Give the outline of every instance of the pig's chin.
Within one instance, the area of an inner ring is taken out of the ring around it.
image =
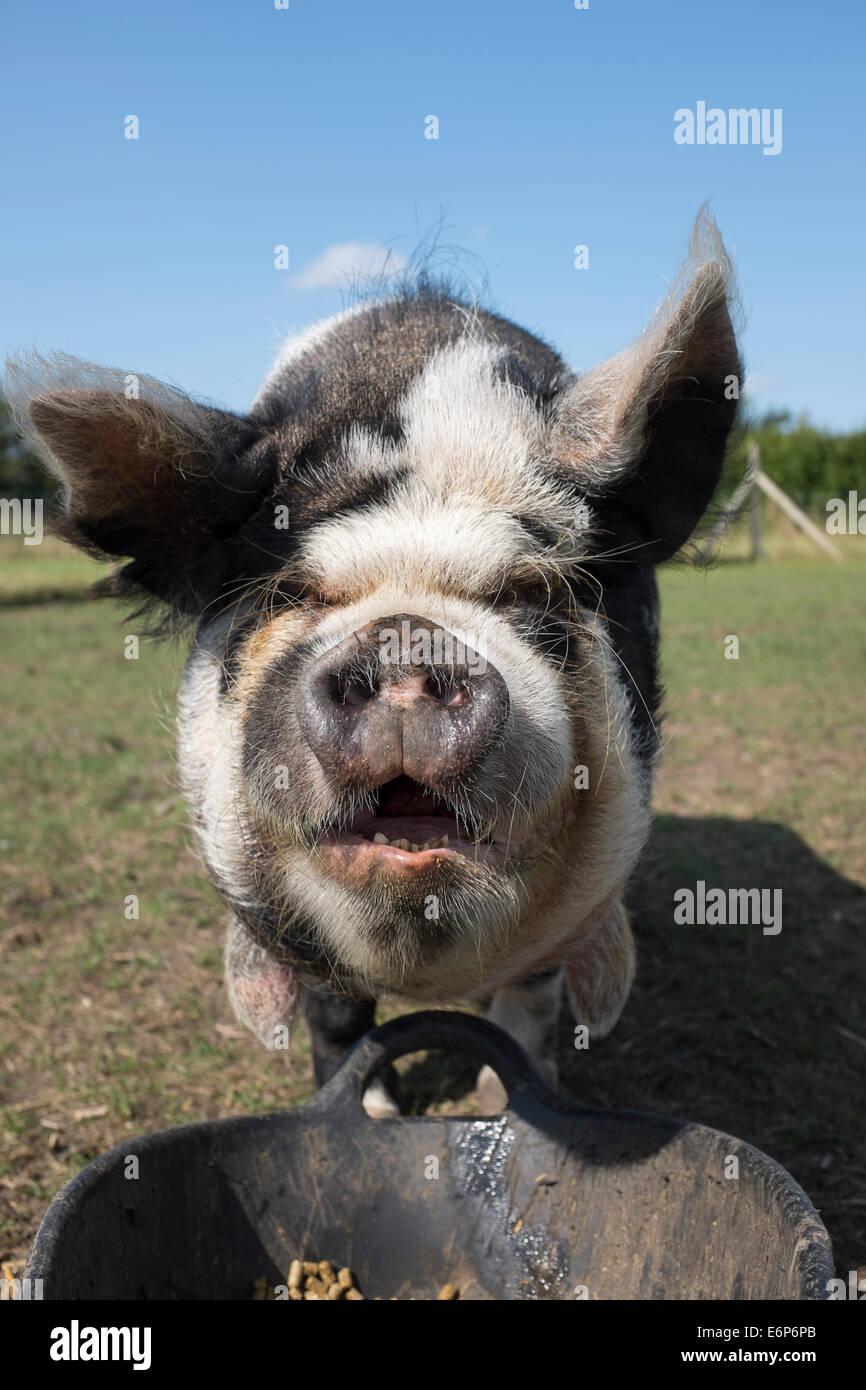
[[[348,827],[329,830],[320,837],[313,851],[323,868],[355,886],[391,880],[397,883],[447,872],[449,864],[466,861],[488,870],[502,869],[518,849],[515,838],[493,831],[474,839],[452,805],[404,776],[377,790],[374,807],[365,807],[356,813]]]

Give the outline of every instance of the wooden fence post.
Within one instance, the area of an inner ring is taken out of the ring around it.
[[[761,531],[761,503],[759,490],[755,483],[757,474],[760,470],[760,450],[756,442],[752,441],[749,445],[749,471],[752,476],[752,482],[749,489],[749,519],[751,542],[751,562],[757,562],[762,556]]]

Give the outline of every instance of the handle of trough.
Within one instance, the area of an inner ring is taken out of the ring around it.
[[[518,1089],[524,1086],[546,1095],[549,1091],[522,1048],[502,1029],[484,1020],[460,1012],[432,1010],[405,1015],[373,1029],[357,1043],[319,1094],[323,1103],[360,1103],[365,1089],[376,1073],[401,1056],[420,1050],[468,1047],[495,1070],[508,1094],[510,1106]]]

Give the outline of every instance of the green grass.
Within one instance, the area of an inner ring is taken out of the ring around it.
[[[711,807],[715,813],[776,820],[798,831],[841,872],[866,881],[866,857],[860,828],[863,815],[862,781],[866,732],[863,692],[866,684],[866,565],[858,555],[841,566],[805,558],[778,559],[771,564],[726,564],[707,573],[671,569],[662,576],[663,674],[667,690],[666,756],[662,783],[671,809]],[[725,659],[725,639],[733,634],[739,641],[739,659]]]
[[[586,1054],[573,1051],[569,1020],[562,1022],[562,1084],[587,1103],[654,1109],[704,1121],[762,1146],[792,1170],[821,1208],[844,1269],[864,1263],[866,1114],[862,1103],[866,1040],[864,994],[866,847],[862,833],[866,735],[864,711],[866,568],[857,548],[842,566],[787,549],[757,566],[732,561],[710,572],[671,569],[661,576],[666,713],[654,839],[631,894],[641,963],[634,994],[615,1033]],[[193,855],[173,769],[174,697],[183,651],[142,641],[139,661],[124,660],[124,636],[135,631],[114,609],[76,599],[93,577],[93,564],[59,547],[15,552],[4,543],[0,556],[0,679],[4,896],[0,934],[6,981],[0,1003],[0,1258],[21,1258],[48,1196],[83,1163],[128,1134],[204,1118],[301,1103],[312,1091],[308,1040],[300,1027],[289,1054],[265,1054],[231,1019],[221,978],[222,910]],[[726,886],[782,886],[786,912],[781,936],[769,939],[753,928],[683,929],[672,924],[672,891],[699,878]],[[441,1074],[412,1070],[420,1098],[441,1098]],[[724,660],[724,638],[739,636],[739,661]],[[123,915],[129,893],[140,899],[138,920]],[[26,602],[50,592],[63,601]]]
[[[39,545],[28,545],[18,538],[3,536],[0,565],[0,605],[40,603],[53,598],[65,601],[83,596],[90,585],[98,579],[105,570],[101,564],[74,551],[50,535]]]

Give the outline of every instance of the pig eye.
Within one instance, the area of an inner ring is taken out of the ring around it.
[[[335,600],[331,597],[322,593],[319,589],[303,585],[297,592],[297,599],[306,606],[312,608],[329,608],[335,606]]]
[[[490,595],[495,608],[539,607],[546,607],[555,601],[555,592],[552,586],[540,582],[536,583],[505,585],[494,595]]]

